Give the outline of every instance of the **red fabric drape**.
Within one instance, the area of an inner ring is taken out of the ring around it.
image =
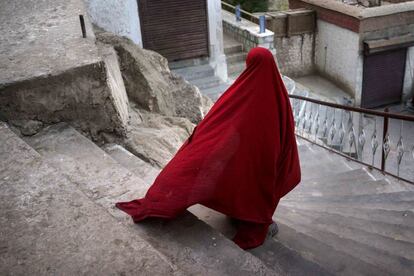
[[[272,217],[279,199],[294,188],[300,181],[300,168],[294,130],[294,123],[288,95],[272,54],[265,48],[254,48],[249,52],[246,62],[246,68],[232,86],[225,91],[173,158],[160,173],[144,198],[129,202],[117,203],[117,207],[129,214],[137,222],[149,216],[155,217],[172,218],[190,206],[199,203],[242,221],[263,224],[266,228],[272,221]]]

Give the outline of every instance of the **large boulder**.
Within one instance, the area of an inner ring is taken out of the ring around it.
[[[131,116],[130,125],[130,130],[126,139],[122,142],[126,148],[135,155],[154,166],[161,168],[164,167],[191,133],[195,125],[188,120],[188,119],[181,117],[166,116],[137,109],[136,107],[131,107],[130,112]]]
[[[203,114],[202,96],[198,88],[192,85],[179,76],[171,72],[168,66],[168,61],[162,56],[156,52],[144,49],[137,45],[127,38],[118,36],[108,32],[97,30],[96,35],[98,41],[113,46],[117,52],[125,85],[129,99],[137,103],[141,109],[167,116],[176,116],[188,118],[192,123],[197,123],[203,118]]]

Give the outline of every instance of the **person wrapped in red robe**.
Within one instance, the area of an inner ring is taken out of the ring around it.
[[[294,129],[294,122],[288,94],[271,52],[264,48],[253,48],[249,53],[246,60],[246,68],[237,79],[219,98],[205,117],[196,127],[191,135],[157,177],[144,198],[131,201],[117,203],[116,206],[130,215],[135,223],[149,217],[156,217],[172,219],[194,204],[200,204],[220,212],[239,221],[236,237],[232,240],[244,249],[257,247],[263,243],[279,200],[300,182],[301,174]]]

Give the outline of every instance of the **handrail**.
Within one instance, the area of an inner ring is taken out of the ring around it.
[[[363,108],[349,106],[333,103],[323,101],[311,98],[301,96],[297,95],[289,95],[290,98],[298,99],[318,104],[335,108],[342,109],[348,111],[363,113],[376,116],[387,117],[390,119],[397,119],[409,121],[414,121],[414,116],[387,112],[379,111],[372,110]]]
[[[244,18],[247,19],[252,22],[256,23],[258,23],[250,19],[255,18],[257,21],[258,19],[258,17],[253,14],[241,9],[240,8],[240,12],[243,14],[245,14],[249,16],[251,18]],[[230,4],[223,1],[221,1],[221,4],[225,6],[226,6],[234,11],[236,10],[236,7]]]
[[[311,143],[324,148],[330,151],[381,172],[414,185],[414,174],[412,172],[411,165],[403,162],[411,160],[414,164],[414,160],[409,159],[402,162],[404,156],[408,154],[404,145],[403,129],[404,121],[409,122],[414,122],[414,116],[393,113],[389,113],[386,107],[385,112],[327,102],[307,97],[290,94],[289,97],[292,101],[292,107],[295,119],[296,135],[306,140]],[[391,133],[389,127],[390,119],[395,119],[400,125],[399,134]],[[364,125],[364,116],[354,117],[353,112],[363,114],[373,115],[371,125]],[[371,141],[371,152],[364,151],[367,138],[366,131],[372,130]],[[404,163],[405,175],[400,176],[400,168]],[[397,135],[398,142],[393,145],[392,140],[393,135]],[[390,158],[392,145],[395,149],[392,154],[395,159]],[[411,147],[411,154],[414,159],[414,144]],[[376,156],[380,158],[378,163],[374,162]],[[383,118],[383,120],[378,122],[377,117]],[[329,107],[332,113],[328,115]],[[390,163],[395,165],[387,166],[385,166]],[[335,114],[337,110],[341,112]],[[380,153],[379,157],[376,153]],[[376,132],[382,130],[382,132]]]

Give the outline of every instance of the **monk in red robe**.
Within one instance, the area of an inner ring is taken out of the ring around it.
[[[149,217],[156,217],[172,219],[194,204],[201,204],[238,220],[237,233],[232,241],[244,249],[254,248],[262,244],[267,236],[269,226],[279,200],[296,186],[300,181],[301,173],[294,131],[294,122],[288,94],[271,52],[264,48],[254,48],[249,53],[246,60],[246,68],[234,83],[219,98],[205,117],[197,126],[172,159],[160,173],[144,198],[131,201],[117,203],[116,206],[130,215],[135,223]]]

